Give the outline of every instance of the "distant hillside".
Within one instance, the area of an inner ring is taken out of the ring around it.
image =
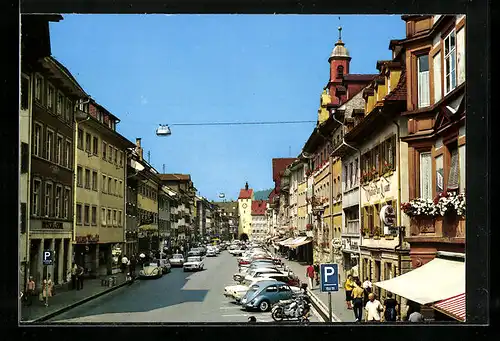
[[[273,189],[272,188],[270,189],[258,191],[255,191],[254,194],[254,200],[268,200],[269,195]]]

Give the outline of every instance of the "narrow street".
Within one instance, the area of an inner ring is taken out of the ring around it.
[[[173,268],[171,273],[164,275],[161,279],[141,280],[110,293],[53,318],[47,322],[89,322],[178,322],[182,323],[191,322],[247,322],[248,316],[255,316],[258,322],[273,322],[270,313],[246,312],[240,306],[233,303],[223,296],[224,286],[233,283],[232,276],[237,270],[236,258],[224,251],[217,257],[208,257],[204,258],[205,270],[198,272],[185,272],[180,268]],[[313,312],[310,322],[319,322],[317,313]]]

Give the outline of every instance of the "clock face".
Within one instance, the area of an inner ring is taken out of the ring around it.
[[[246,202],[245,204],[244,202],[242,205],[243,208],[246,208],[247,206]]]

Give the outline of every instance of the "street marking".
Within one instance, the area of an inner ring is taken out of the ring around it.
[[[227,315],[220,315],[223,317],[246,317],[250,315],[248,314],[231,314]]]
[[[241,307],[239,306],[230,306],[228,307],[220,307],[221,310],[230,309],[241,309]]]

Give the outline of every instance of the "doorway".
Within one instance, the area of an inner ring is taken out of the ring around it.
[[[381,261],[379,260],[375,260],[375,282],[380,282],[381,280]],[[379,299],[380,297],[380,293],[381,291],[379,287],[376,287],[375,292],[376,295]]]

